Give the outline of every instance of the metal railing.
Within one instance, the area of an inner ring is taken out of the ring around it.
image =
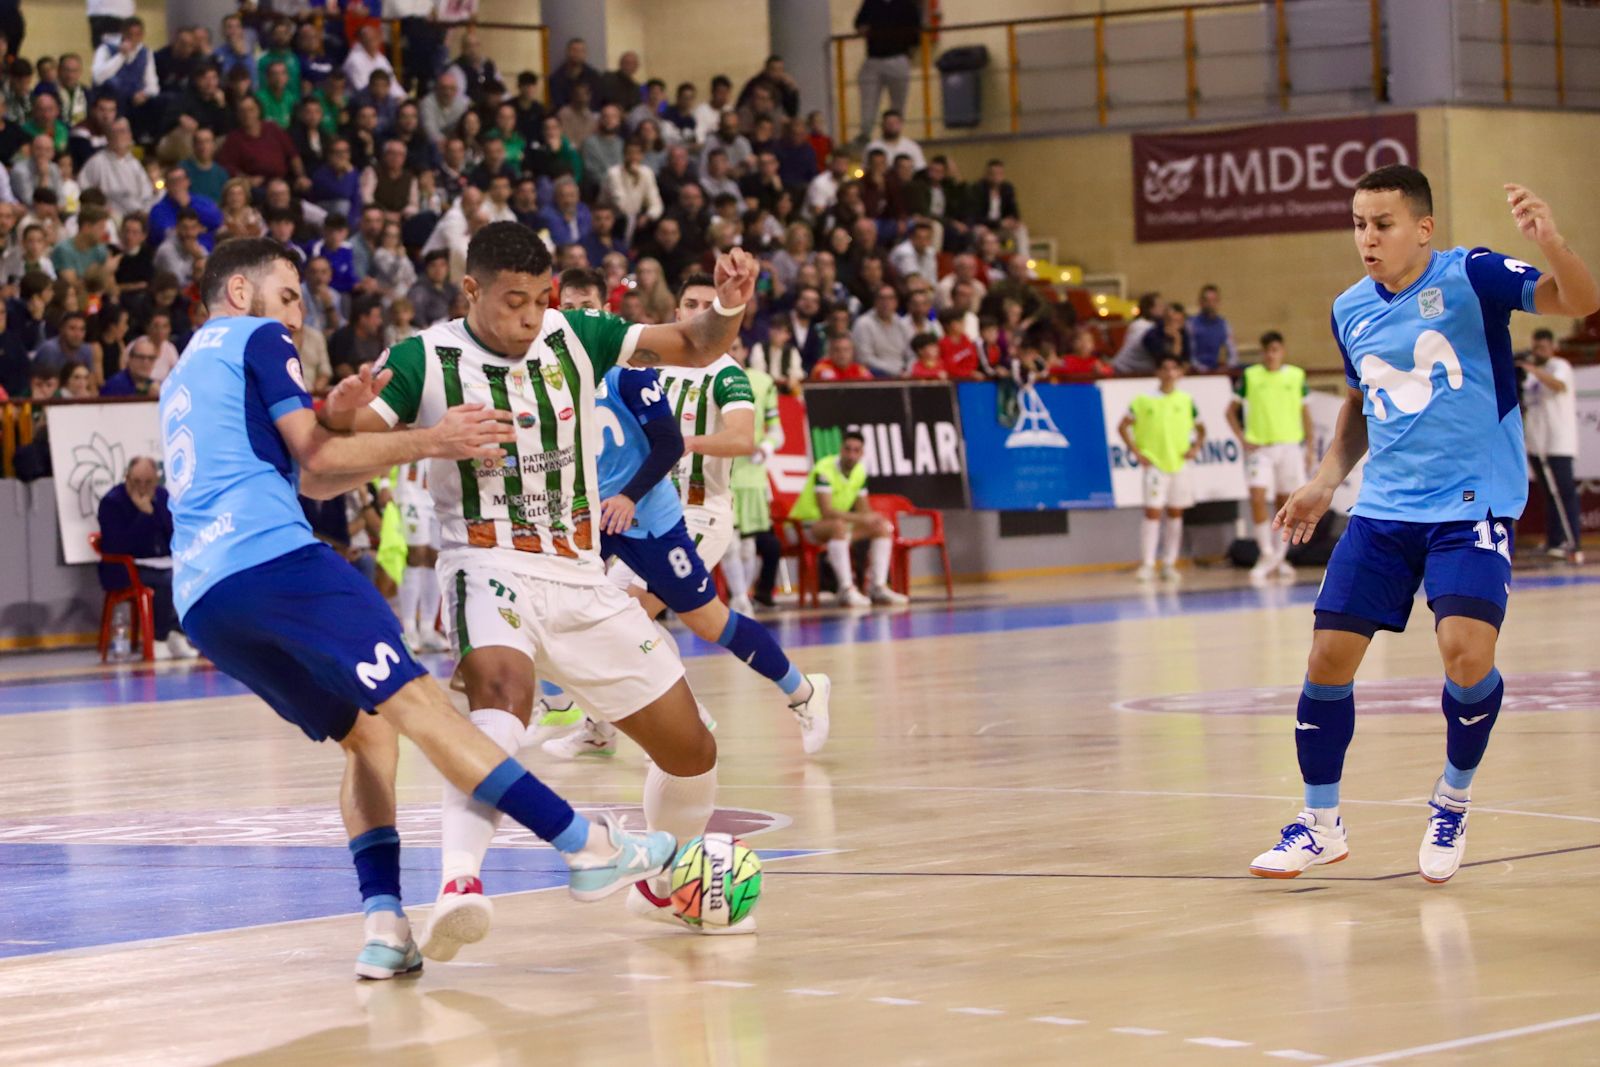
[[[550,45],[550,29],[546,24],[499,21],[485,21],[474,18],[458,23],[437,23],[438,28],[446,35],[453,29],[469,29],[495,31],[533,32],[538,36],[539,72],[543,89],[543,103],[549,105]],[[389,58],[398,79],[403,83],[404,77],[402,20],[395,18],[377,18],[388,40]],[[325,25],[325,16],[320,13],[313,13],[308,20],[321,32]],[[485,49],[492,54],[496,50],[490,45]]]

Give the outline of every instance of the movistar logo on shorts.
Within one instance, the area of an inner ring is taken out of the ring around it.
[[[400,662],[400,656],[392,646],[385,642],[378,642],[374,648],[374,663],[362,662],[357,665],[356,672],[358,679],[370,690],[376,690],[379,684],[390,677],[392,667]]]

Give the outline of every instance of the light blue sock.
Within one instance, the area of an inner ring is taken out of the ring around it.
[[[1465,769],[1458,768],[1447,760],[1443,776],[1446,785],[1452,789],[1464,791],[1469,790],[1477,769],[1476,767]]]
[[[382,911],[392,913],[403,916],[404,914],[399,897],[385,894],[370,897],[363,901],[363,913],[367,915]]]
[[[557,851],[565,853],[574,853],[584,848],[587,843],[591,824],[585,817],[574,811],[573,820],[566,829],[549,842]]]

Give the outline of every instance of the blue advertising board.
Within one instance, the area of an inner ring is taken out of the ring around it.
[[[1024,388],[1017,393],[1015,411],[1001,421],[999,385],[986,383],[960,383],[958,390],[962,431],[966,449],[971,506],[983,510],[1041,510],[1115,507],[1101,397],[1094,385],[1046,384]]]

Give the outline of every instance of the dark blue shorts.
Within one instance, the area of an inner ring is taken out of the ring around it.
[[[615,557],[628,566],[669,609],[680,615],[700,608],[717,598],[716,585],[703,563],[682,518],[666,534],[640,538],[606,535],[602,539],[602,554],[608,558]]]
[[[1316,604],[1316,628],[1348,631],[1370,636],[1378,630],[1404,631],[1418,587],[1423,587],[1436,620],[1456,615],[1479,619],[1499,628],[1504,620],[1509,594],[1514,521],[1492,518],[1477,522],[1414,523],[1353,516],[1343,537],[1333,551]]]
[[[249,687],[285,719],[300,727],[312,740],[341,739],[352,729],[359,709],[372,711],[411,681],[428,673],[408,652],[398,620],[376,588],[328,546],[317,543],[222,579],[188,610],[183,620],[186,635],[218,668]]]

